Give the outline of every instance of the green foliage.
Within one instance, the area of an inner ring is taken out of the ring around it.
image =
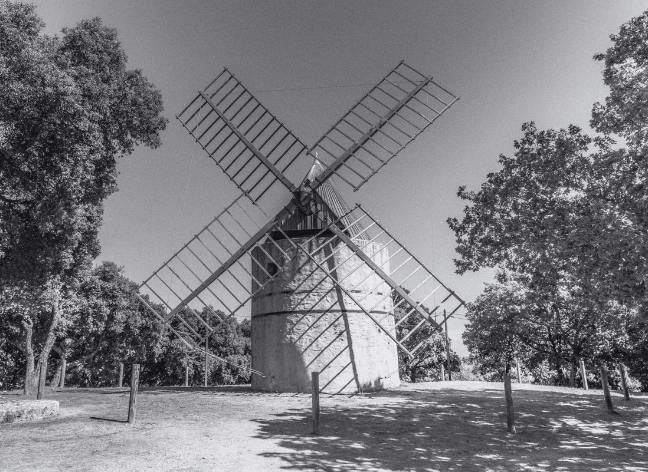
[[[440,380],[440,372],[441,366],[453,373],[459,372],[461,364],[459,356],[451,349],[449,363],[446,351],[445,338],[442,330],[437,328],[426,322],[417,327],[423,321],[423,317],[398,295],[392,295],[395,308],[394,317],[398,326],[396,327],[397,339],[403,339],[406,335],[408,337],[403,344],[411,352],[420,345],[413,358],[407,355],[402,349],[398,349],[399,376],[401,380],[410,382]],[[432,314],[426,306],[421,306],[426,313]],[[411,330],[414,330],[413,334],[409,334]]]
[[[49,37],[42,34],[43,23],[37,16],[33,5],[0,0],[0,287],[34,293],[41,304],[40,308],[24,312],[13,327],[33,331],[40,364],[46,364],[57,335],[67,329],[76,287],[99,252],[98,230],[102,221],[104,199],[116,191],[116,159],[131,153],[138,143],[156,148],[160,143],[159,133],[165,129],[167,120],[161,116],[162,108],[161,94],[145,79],[140,70],[126,70],[127,59],[114,30],[103,26],[100,19],[86,20],[71,28],[64,28],[60,37]],[[30,346],[27,365],[32,367],[34,354]]]
[[[648,12],[622,26],[619,34],[611,36],[614,46],[594,58],[605,61],[604,80],[611,90],[605,104],[594,105],[591,124],[602,135],[592,139],[574,125],[562,130],[539,131],[532,122],[522,125],[523,138],[515,143],[514,157],[500,156],[501,170],[490,174],[477,193],[459,189],[459,197],[468,202],[462,220],[447,220],[457,238],[459,259],[455,261],[459,273],[493,266],[504,270],[497,285],[488,286],[468,312],[472,323],[465,336],[473,360],[485,371],[506,362],[514,355],[523,359],[529,369],[537,369],[538,379],[545,379],[546,365],[553,371],[554,381],[565,382],[564,369],[580,357],[599,361],[630,362],[633,356],[641,356],[632,366],[638,373],[647,358],[642,348],[640,330],[633,329],[647,301],[646,278],[648,271],[648,211],[646,141],[648,93],[648,18]],[[613,134],[624,138],[627,148],[615,147]]]
[[[204,351],[190,349],[154,317],[137,298],[137,285],[124,276],[122,268],[111,262],[103,262],[84,278],[69,297],[76,301],[68,310],[69,314],[57,328],[57,342],[53,348],[57,355],[51,360],[49,380],[56,378],[61,358],[67,359],[67,372],[65,384],[69,386],[92,387],[115,386],[120,362],[124,363],[127,383],[130,363],[137,362],[142,365],[141,378],[142,385],[179,385],[184,382],[185,366],[189,367],[191,385],[202,385],[204,373]],[[251,352],[250,345],[251,333],[248,319],[239,324],[235,318],[228,318],[210,335],[209,384],[233,384],[250,383]],[[4,307],[0,317],[0,389],[13,389],[22,387],[24,380],[24,332],[20,328],[21,311],[26,305],[24,301],[16,298],[24,296],[20,291],[5,294],[0,307]],[[156,305],[145,297],[150,306],[162,312],[162,307]],[[34,341],[36,349],[44,342],[42,336]],[[41,326],[35,326],[34,332],[47,332]],[[44,318],[36,316],[38,323]]]
[[[41,35],[43,25],[31,5],[1,0],[0,5],[0,163],[0,276],[7,281],[26,281],[33,284],[42,284],[52,275],[72,275],[99,254],[97,233],[102,217],[102,201],[116,190],[116,158],[132,152],[135,145],[140,143],[153,147],[159,146],[159,132],[165,128],[166,120],[160,116],[162,109],[161,96],[138,70],[126,70],[126,56],[113,29],[102,26],[100,19],[83,21],[73,28],[64,28],[61,38]]]
[[[603,74],[604,82],[611,91],[604,104],[597,103],[593,106],[591,125],[597,131],[604,134],[615,134],[625,138],[631,148],[644,148],[648,139],[648,130],[645,125],[648,114],[648,90],[645,86],[648,82],[648,10],[641,15],[632,19],[621,26],[619,33],[609,37],[614,43],[605,53],[594,55],[595,60],[603,61],[605,66]]]

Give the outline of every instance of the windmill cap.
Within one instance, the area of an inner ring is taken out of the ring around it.
[[[350,207],[338,192],[330,178],[320,184],[315,191],[320,198],[326,205],[328,209],[321,207],[318,203],[317,215],[306,215],[303,211],[298,210],[286,220],[281,228],[286,231],[318,231],[324,228],[321,219],[329,225],[329,222],[337,220],[342,217],[338,225],[343,225],[346,229],[347,234],[352,237],[359,237],[363,239],[366,237],[363,233],[364,229],[359,223],[352,224],[352,217],[348,215]],[[302,188],[308,183],[313,181],[326,170],[323,164],[316,157],[312,165],[301,184]]]

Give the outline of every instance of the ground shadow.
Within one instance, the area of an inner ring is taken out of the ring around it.
[[[123,423],[128,423],[128,421],[126,420],[122,420],[107,418],[105,418],[90,416],[89,419],[93,420],[110,422]]]
[[[209,387],[202,387],[194,386],[190,387],[170,386],[164,386],[138,387],[138,393],[151,394],[184,393],[195,393],[195,392],[223,394],[228,394],[255,393],[249,384],[247,385],[213,386]],[[73,388],[59,389],[54,393],[77,394],[83,394],[118,395],[128,394],[130,391],[130,386],[122,387],[90,388]]]
[[[602,399],[594,396],[584,397],[532,391],[515,391],[518,433],[512,436],[506,432],[503,395],[501,391],[470,392],[458,390],[384,392],[390,401],[382,401],[373,406],[370,398],[358,405],[346,406],[341,401],[329,406],[323,398],[321,416],[321,435],[313,437],[307,411],[297,410],[281,413],[271,420],[258,420],[260,427],[258,437],[279,440],[279,445],[294,452],[263,454],[263,456],[282,459],[282,469],[353,470],[538,470],[587,470],[595,471],[631,469],[648,471],[648,446],[646,439],[645,402],[638,400],[631,406],[619,406],[621,416],[609,416],[602,408]]]

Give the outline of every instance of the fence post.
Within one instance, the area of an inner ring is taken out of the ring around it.
[[[521,373],[520,364],[518,360],[516,360],[516,364],[517,372],[518,383],[522,384]]]
[[[123,374],[124,366],[122,362],[120,362],[119,365],[118,383],[118,387],[121,388],[123,387]]]
[[[128,416],[128,423],[132,424],[135,420],[136,412],[136,398],[138,387],[139,382],[140,366],[139,364],[132,364],[131,379],[130,383],[131,385]]]
[[[581,373],[583,382],[583,386],[585,390],[588,390],[588,388],[587,374],[584,361],[582,358],[580,359]]]
[[[189,367],[187,364],[185,367],[185,371],[184,386],[187,387],[189,386]]]
[[[318,435],[320,431],[320,416],[319,393],[319,372],[311,372],[312,380],[312,409],[313,431],[313,435]]]

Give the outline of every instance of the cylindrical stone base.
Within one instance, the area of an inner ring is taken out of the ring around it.
[[[254,298],[252,304],[252,369],[261,373],[252,375],[252,388],[257,390],[291,392],[309,392],[311,388],[311,372],[320,372],[320,388],[322,392],[332,393],[368,391],[399,386],[398,363],[396,345],[385,331],[393,336],[395,332],[392,303],[389,287],[376,275],[346,246],[330,246],[315,252],[315,260],[330,273],[349,294],[345,294],[308,256],[294,247],[307,240],[294,237],[292,241],[277,240],[285,255],[272,243],[266,243],[263,248],[281,267],[279,275]],[[363,250],[388,274],[387,251],[379,245],[371,243]],[[271,269],[272,261],[258,249],[254,257]],[[311,241],[308,251],[312,253],[328,239],[318,238]],[[268,278],[258,267],[253,267],[253,276],[262,283]],[[357,302],[379,322],[380,327],[355,303]]]

